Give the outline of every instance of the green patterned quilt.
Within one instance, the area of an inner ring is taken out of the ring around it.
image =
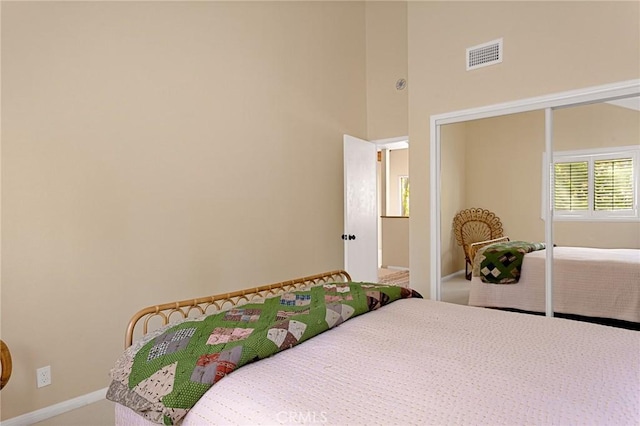
[[[510,284],[519,282],[524,255],[530,252],[545,249],[545,243],[533,243],[521,241],[509,241],[492,244],[482,248],[478,251],[474,260],[474,276],[480,276],[482,282],[498,284]]]
[[[168,326],[129,348],[120,358],[111,372],[112,381],[106,398],[130,408],[149,420],[161,424],[179,424],[188,411],[210,387],[237,368],[292,347],[353,317],[376,309],[401,298],[422,297],[417,292],[401,287],[369,283],[331,283],[282,294],[257,303],[246,304],[226,311]]]

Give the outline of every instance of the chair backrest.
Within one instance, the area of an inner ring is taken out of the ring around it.
[[[467,248],[471,243],[485,241],[503,237],[503,230],[501,220],[492,212],[488,210],[480,208],[471,208],[460,211],[456,214],[453,220],[453,226],[456,239],[458,244],[462,246],[466,253]]]

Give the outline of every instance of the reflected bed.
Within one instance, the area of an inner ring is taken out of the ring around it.
[[[613,319],[631,327],[640,323],[640,250],[630,249],[606,249],[575,247],[555,247],[553,251],[554,257],[554,291],[553,295],[554,313],[573,315],[594,319]],[[472,278],[470,288],[469,305],[474,306],[515,309],[530,312],[545,312],[545,265],[546,249],[525,254],[518,283],[511,284],[499,284],[483,283],[478,275]]]

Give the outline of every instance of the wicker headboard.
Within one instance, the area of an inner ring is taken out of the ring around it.
[[[125,348],[132,345],[135,333],[140,337],[146,335],[149,331],[179,320],[187,318],[194,318],[223,311],[257,300],[262,299],[288,291],[296,290],[330,282],[351,282],[351,277],[345,270],[335,270],[324,273],[238,291],[193,299],[167,303],[148,307],[141,310],[132,317],[127,328],[125,340]]]

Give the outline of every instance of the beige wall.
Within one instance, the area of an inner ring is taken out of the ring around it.
[[[409,268],[409,217],[381,217],[382,241],[382,267],[396,267]]]
[[[408,70],[407,51],[407,3],[400,1],[367,1],[365,6],[366,26],[366,71],[367,93],[367,140],[376,140],[408,135],[408,88],[396,91],[396,81],[401,78],[407,79]],[[383,244],[383,223],[379,220],[378,235],[378,243],[384,257],[389,238]],[[386,205],[387,212],[379,208],[381,215],[400,214],[390,212],[394,205],[393,194],[386,194],[391,203]],[[404,253],[408,253],[408,238],[405,231],[399,239],[406,239],[404,245],[400,244],[400,250]],[[408,254],[404,262],[408,267]],[[378,204],[381,208],[381,199]]]
[[[578,149],[592,149],[627,146],[638,146],[640,141],[640,111],[603,102],[592,104],[554,110],[553,115],[553,142],[555,151],[570,151]]]
[[[367,136],[369,140],[375,140],[408,135],[408,87],[403,90],[396,90],[396,81],[401,78],[407,79],[408,68],[407,55],[407,3],[399,1],[367,1],[366,6],[366,32],[367,50],[366,54],[367,74],[367,119],[368,131]]]
[[[425,259],[430,259],[429,162],[429,119],[431,115],[619,81],[640,78],[640,11],[638,2],[408,2],[408,51],[410,86],[409,101],[409,134],[411,142],[410,170],[412,182],[410,252],[411,286],[428,295],[430,264]],[[502,64],[466,72],[464,59],[466,47],[504,37],[504,60]]]
[[[10,345],[14,359],[13,377],[2,393],[2,420],[107,387],[108,372],[122,348],[124,328],[131,314],[144,305],[236,289],[342,267],[342,134],[367,137],[365,4],[345,2],[194,2],[190,3],[142,2],[2,2],[2,338]],[[40,389],[35,388],[35,369],[51,364],[53,385]]]

